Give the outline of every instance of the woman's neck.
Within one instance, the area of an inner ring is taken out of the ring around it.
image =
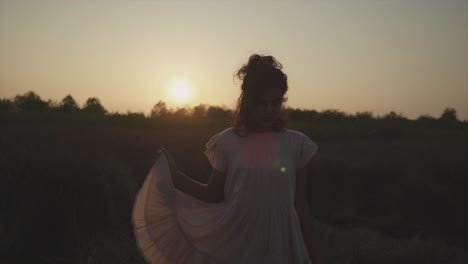
[[[250,134],[263,133],[268,133],[277,132],[272,128],[274,127],[253,127],[249,129],[245,129],[246,132]]]
[[[251,131],[254,133],[262,133],[273,132],[275,131],[271,128],[265,128],[261,127],[259,128],[255,128]]]
[[[247,136],[252,134],[269,133],[276,132],[273,128],[273,127],[266,128],[264,127],[257,127],[247,128],[244,126],[241,127],[235,130],[237,135],[242,136]]]

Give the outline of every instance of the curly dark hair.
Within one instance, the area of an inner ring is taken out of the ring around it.
[[[248,63],[243,65],[233,76],[242,81],[241,88],[241,94],[237,100],[236,109],[233,113],[232,120],[232,125],[237,133],[239,135],[249,133],[255,124],[251,117],[252,110],[253,111],[264,93],[273,87],[278,87],[281,91],[283,95],[283,103],[288,100],[284,95],[288,90],[287,75],[282,71],[283,65],[272,56],[265,56],[254,54],[249,57]],[[282,110],[280,114],[273,124],[273,131],[282,131],[285,127],[287,118]]]

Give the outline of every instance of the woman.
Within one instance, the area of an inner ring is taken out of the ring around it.
[[[313,228],[307,200],[307,181],[306,166],[319,147],[303,133],[285,128],[280,115],[283,102],[287,100],[284,96],[288,89],[287,76],[282,71],[282,65],[273,57],[253,54],[235,75],[242,81],[241,92],[233,118],[233,126],[214,134],[206,144],[205,154],[213,168],[209,182],[205,185],[196,181],[177,170],[173,157],[163,147],[136,199],[133,216],[134,230],[140,251],[149,263],[307,263],[317,264],[318,260],[314,244]]]

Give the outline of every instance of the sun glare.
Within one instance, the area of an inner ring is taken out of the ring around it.
[[[189,79],[181,77],[176,77],[178,78],[174,78],[169,81],[166,88],[169,96],[169,98],[172,102],[180,104],[188,103],[192,98],[193,96],[193,92],[194,88],[192,83]]]

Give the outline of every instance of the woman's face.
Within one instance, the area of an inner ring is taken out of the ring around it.
[[[278,117],[280,113],[283,101],[283,94],[280,89],[275,87],[266,92],[261,96],[259,101],[255,107],[253,115],[254,122],[259,130],[266,130],[271,129],[274,122]]]

